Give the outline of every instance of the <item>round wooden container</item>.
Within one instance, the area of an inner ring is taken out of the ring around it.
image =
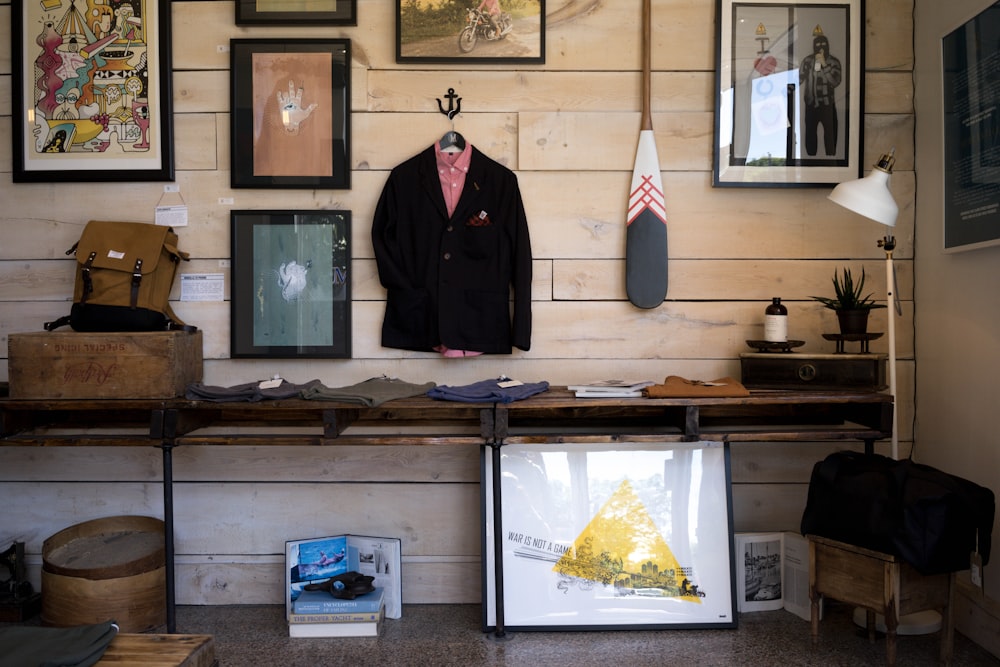
[[[141,632],[155,629],[166,623],[166,592],[164,526],[160,519],[136,516],[117,516],[92,520],[71,526],[53,535],[43,543],[43,563],[41,575],[42,601],[42,624],[50,626],[65,627],[116,620],[121,632]]]

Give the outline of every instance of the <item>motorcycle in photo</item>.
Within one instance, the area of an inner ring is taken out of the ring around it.
[[[503,39],[511,32],[513,26],[510,14],[506,12],[501,12],[498,23],[500,28],[499,32],[494,27],[487,12],[474,8],[469,8],[467,18],[467,25],[460,33],[458,41],[460,50],[464,53],[469,53],[474,49],[480,38],[490,41],[495,41]]]

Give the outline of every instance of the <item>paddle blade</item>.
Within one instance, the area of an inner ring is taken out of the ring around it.
[[[668,281],[667,227],[661,175],[653,130],[642,130],[640,134],[629,198],[626,234],[626,291],[631,304],[641,308],[654,308],[661,304],[666,296]]]

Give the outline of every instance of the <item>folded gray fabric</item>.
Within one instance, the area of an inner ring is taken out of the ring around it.
[[[508,403],[529,397],[547,390],[549,386],[549,382],[526,383],[504,387],[499,385],[507,379],[502,378],[481,381],[467,385],[457,386],[442,385],[428,391],[427,395],[434,399],[474,403]]]
[[[421,395],[425,394],[428,390],[436,386],[434,382],[418,384],[408,382],[395,378],[389,378],[383,376],[369,379],[353,385],[331,388],[318,384],[303,391],[301,395],[302,399],[334,401],[365,405],[369,407],[375,407],[387,401]]]
[[[228,387],[208,385],[198,382],[188,385],[185,392],[185,397],[189,400],[198,400],[214,402],[258,402],[264,400],[276,400],[299,397],[303,391],[321,383],[315,379],[303,384],[297,384],[282,380],[280,386],[266,389],[260,389],[261,382],[257,381]]]
[[[57,628],[30,626],[16,626],[0,627],[0,667],[88,667],[95,664],[100,660],[108,646],[118,632],[118,627],[112,620],[103,623],[65,628]]]

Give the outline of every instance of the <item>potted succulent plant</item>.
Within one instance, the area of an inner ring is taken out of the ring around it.
[[[871,294],[864,294],[866,275],[863,268],[860,279],[855,283],[850,268],[843,268],[839,276],[836,271],[832,280],[835,288],[835,297],[812,296],[811,298],[822,303],[825,307],[836,311],[842,335],[866,334],[869,314],[872,309],[885,308],[885,304],[879,304],[874,301]]]

